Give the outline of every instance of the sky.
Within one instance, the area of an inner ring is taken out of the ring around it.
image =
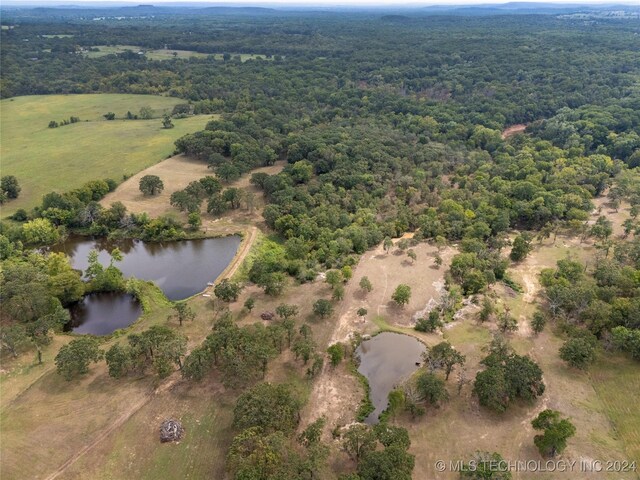
[[[212,5],[221,5],[292,6],[309,5],[328,6],[332,5],[337,6],[366,6],[370,5],[401,6],[458,5],[469,5],[488,4],[509,3],[513,0],[394,0],[262,0],[216,0],[212,1],[186,0],[65,0],[9,0],[4,2],[0,1],[2,3],[17,5],[21,4],[28,5],[81,5],[94,4],[102,6],[109,4],[134,4],[146,4],[157,5],[169,3],[173,4],[184,3],[192,4],[201,3]],[[640,0],[537,0],[541,3],[548,3],[567,4],[571,3],[588,4],[617,4],[640,5]],[[528,4],[536,0],[529,0]]]

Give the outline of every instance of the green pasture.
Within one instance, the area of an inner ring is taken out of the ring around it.
[[[37,205],[43,195],[51,191],[66,191],[80,186],[90,180],[108,178],[121,181],[124,175],[131,175],[173,154],[175,139],[203,128],[212,116],[197,116],[174,120],[174,129],[163,129],[160,117],[184,100],[159,96],[123,94],[26,96],[2,100],[0,104],[0,168],[2,175],[16,175],[22,188],[19,198],[2,205],[2,217],[10,215],[18,208],[31,208]],[[124,120],[127,110],[137,114],[142,106],[153,108],[154,118],[149,120]],[[48,129],[50,120],[60,121],[71,116],[79,117],[81,122]],[[108,121],[102,116],[108,112],[115,112],[116,120]]]

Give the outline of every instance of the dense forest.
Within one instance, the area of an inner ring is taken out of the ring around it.
[[[262,214],[272,236],[256,253],[247,276],[269,295],[279,296],[285,278],[302,285],[328,270],[347,280],[360,255],[382,243],[413,231],[413,241],[458,247],[445,278],[448,290],[462,296],[481,295],[495,282],[512,283],[505,273],[510,262],[525,259],[534,241],[563,233],[594,239],[602,258],[587,271],[579,261],[563,260],[540,274],[546,297],[536,313],[540,325],[552,320],[567,337],[560,356],[573,366],[586,369],[598,344],[640,358],[640,176],[640,23],[626,20],[581,21],[549,15],[467,17],[316,13],[168,16],[100,22],[71,17],[59,20],[13,18],[8,10],[1,35],[1,97],[61,93],[137,93],[170,95],[185,101],[173,114],[218,113],[204,130],[179,138],[175,149],[207,163],[219,180],[207,177],[171,197],[172,204],[193,214],[204,204],[208,215],[217,219],[240,205],[239,193],[227,185],[259,167],[287,161],[279,174],[253,173],[250,181],[264,193],[267,204]],[[295,437],[301,403],[285,385],[257,384],[271,360],[290,348],[314,377],[323,364],[310,331],[293,327],[298,308],[284,304],[276,324],[237,327],[228,311],[218,318],[210,335],[187,355],[185,339],[159,327],[129,338],[105,352],[110,374],[117,378],[151,369],[162,378],[178,368],[189,381],[199,381],[212,369],[219,371],[226,386],[242,390],[234,411],[235,436],[228,451],[228,470],[234,478],[312,478],[329,455],[319,436],[322,418]],[[3,317],[19,325],[3,328],[3,348],[17,352],[21,343],[34,342],[39,350],[68,318],[63,307],[91,291],[124,290],[136,293],[141,285],[125,281],[114,266],[103,267],[94,261],[83,282],[62,255],[45,255],[30,248],[56,242],[69,231],[155,240],[183,239],[186,228],[171,218],[129,213],[121,203],[105,208],[98,203],[121,179],[97,179],[79,190],[47,194],[35,210],[17,214],[0,231]],[[414,457],[406,452],[411,443],[404,429],[383,424],[374,429],[353,427],[344,435],[345,448],[356,462],[356,472],[344,479],[410,478]],[[502,412],[513,398],[535,399],[545,391],[540,368],[528,357],[515,355],[495,340],[474,387],[481,404]],[[613,241],[611,222],[604,216],[589,224],[594,199],[606,194],[614,206],[630,203],[632,216],[625,225],[625,241]],[[154,60],[133,51],[93,58],[85,52],[102,45],[132,45],[144,50],[171,49],[224,55]],[[92,362],[102,358],[90,340],[73,340]],[[235,301],[241,285],[225,284],[215,295]],[[505,137],[502,130],[517,123],[526,125],[525,133]],[[241,54],[261,54],[263,58],[245,60]],[[494,382],[506,390],[499,400]],[[271,455],[269,469],[259,459]],[[194,315],[176,306],[177,315]],[[361,441],[367,448],[348,451]]]

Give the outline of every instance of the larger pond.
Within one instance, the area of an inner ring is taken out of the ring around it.
[[[368,424],[377,423],[379,415],[386,409],[388,402],[388,395],[390,391],[404,381],[418,368],[418,364],[422,361],[421,357],[426,348],[423,344],[411,336],[387,332],[383,332],[361,343],[356,352],[360,360],[358,371],[367,378],[370,386],[370,397],[375,409],[364,421]]]
[[[109,252],[116,247],[123,253],[124,259],[116,264],[126,277],[134,277],[155,282],[171,301],[184,299],[200,292],[206,288],[208,282],[212,282],[220,275],[233,259],[241,241],[240,236],[231,236],[219,238],[189,240],[159,243],[149,243],[136,240],[124,240],[112,241],[76,236],[71,236],[63,243],[52,247],[52,251],[64,252],[70,257],[73,268],[85,271],[88,265],[88,255],[91,250],[98,250],[101,264],[106,265],[110,262]]]

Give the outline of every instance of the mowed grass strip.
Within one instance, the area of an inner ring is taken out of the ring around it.
[[[593,386],[604,407],[604,412],[612,423],[615,430],[624,444],[626,455],[630,461],[640,462],[640,408],[638,408],[637,401],[640,397],[640,370],[637,362],[622,356],[603,353],[589,371]]]
[[[173,152],[175,140],[183,135],[202,129],[213,116],[203,115],[173,120],[175,127],[171,129],[162,129],[161,118],[146,120],[120,120],[128,111],[137,114],[142,106],[149,106],[157,117],[171,111],[176,104],[186,102],[182,99],[148,95],[114,94],[78,95],[29,96],[2,100],[0,104],[0,153],[2,175],[16,175],[22,188],[19,198],[6,203],[2,208],[2,217],[10,215],[19,208],[30,209],[38,204],[44,194],[53,191],[63,192],[78,187],[90,180],[110,178],[120,182],[124,175],[132,175],[164,159]],[[60,121],[71,116],[79,117],[81,122],[54,128],[47,128],[51,120]],[[102,116],[108,112],[115,112],[117,120],[108,121]]]

